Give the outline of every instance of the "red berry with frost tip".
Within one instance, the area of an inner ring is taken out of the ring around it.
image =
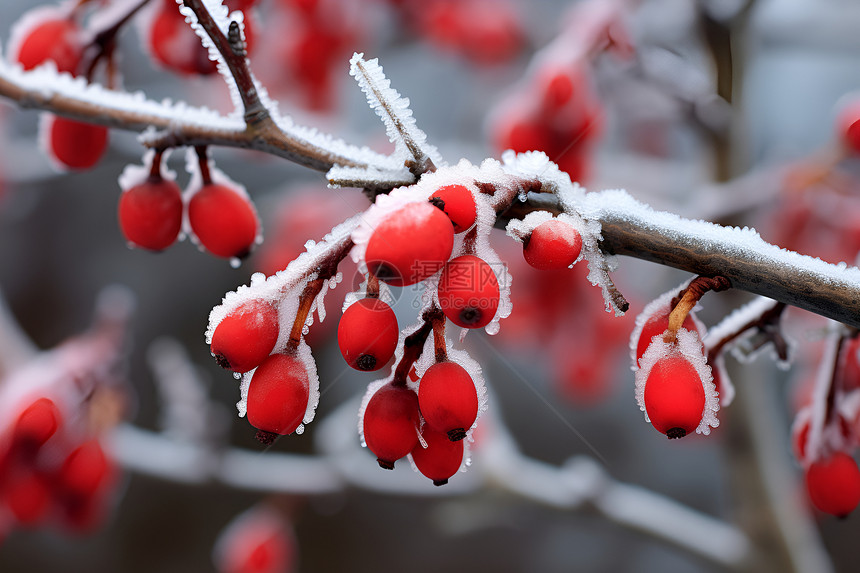
[[[259,223],[256,212],[250,199],[236,189],[223,184],[211,183],[205,185],[192,196],[188,204],[188,216],[190,225],[194,234],[205,249],[216,256],[227,258],[242,258],[250,254],[257,237]]]
[[[21,412],[12,430],[12,440],[17,447],[30,451],[34,451],[38,449],[54,435],[62,423],[62,417],[58,409],[53,401],[44,397],[36,400]]]
[[[83,50],[82,31],[77,22],[71,17],[62,16],[45,19],[35,25],[31,30],[27,31],[15,54],[14,59],[20,63],[25,70],[30,70],[48,61],[53,61],[56,65],[58,71],[74,74],[80,62]]]
[[[464,452],[464,444],[462,440],[452,442],[445,433],[435,431],[426,427],[421,435],[425,443],[426,447],[419,441],[411,453],[412,459],[419,471],[426,477],[432,480],[434,485],[438,486],[445,485],[452,476],[456,474],[462,464]]]
[[[164,250],[175,242],[181,230],[183,207],[180,188],[175,182],[156,175],[135,186],[123,191],[120,197],[118,209],[118,217],[121,230],[126,239],[135,246],[154,251]]]
[[[638,363],[650,344],[654,336],[662,334],[668,329],[671,309],[668,307],[662,311],[652,314],[645,323],[640,334],[637,344],[636,355]],[[688,314],[681,327],[691,332],[698,332],[696,324],[691,314]]]
[[[393,357],[398,341],[399,331],[395,314],[388,304],[376,298],[364,298],[350,305],[343,314],[339,323],[337,337],[340,350],[343,357],[352,368],[363,371],[375,371],[383,367]]]
[[[474,197],[469,189],[462,185],[455,184],[441,187],[430,196],[430,203],[442,210],[450,219],[454,227],[454,233],[461,233],[471,228],[475,223],[477,215],[477,210]]]
[[[415,392],[405,386],[388,383],[380,388],[369,400],[365,409],[362,424],[364,439],[367,446],[377,457],[378,464],[384,469],[393,469],[396,461],[410,453],[418,442],[419,411],[418,398]]]
[[[72,451],[63,463],[59,471],[57,479],[59,490],[66,498],[85,500],[89,499],[97,493],[102,486],[109,481],[112,470],[112,465],[97,439],[93,439],[83,443]]]
[[[500,294],[499,285],[495,273],[488,263],[474,255],[464,255],[453,259],[445,265],[439,282],[438,293],[440,307],[446,316],[457,325],[466,328],[481,328],[490,323],[495,315],[499,304]]]
[[[369,271],[380,279],[393,286],[408,286],[424,280],[439,271],[451,255],[453,247],[453,227],[450,219],[441,211],[429,203],[423,202],[415,202],[407,205],[392,213],[376,227],[367,244],[365,259]]]
[[[474,382],[466,369],[454,362],[443,361],[429,367],[420,381],[418,395],[419,409],[426,423],[432,430],[445,433],[452,442],[462,440],[477,418],[479,406],[477,391]]]
[[[855,509],[860,501],[860,470],[852,457],[842,452],[837,452],[830,456],[812,463],[806,471],[806,483],[810,498],[815,506],[822,511],[840,517],[845,517]]]
[[[279,337],[278,311],[269,301],[253,300],[243,304],[228,314],[216,327],[213,333],[210,349],[217,362],[221,367],[240,373],[248,372],[262,363],[271,353]]]
[[[558,270],[568,268],[579,257],[582,246],[582,239],[580,233],[569,224],[557,219],[552,219],[538,225],[532,232],[529,238],[524,244],[523,255],[528,264],[537,269],[544,270]]]
[[[309,379],[305,364],[296,356],[289,354],[274,354],[265,359],[256,369],[251,379],[247,399],[247,415],[249,423],[263,432],[270,434],[288,435],[294,432],[302,422],[307,409],[310,395]],[[265,435],[257,435],[264,443],[268,441]]]
[[[103,156],[108,144],[108,129],[102,126],[59,117],[52,116],[49,120],[48,136],[49,150],[54,159],[66,168],[78,170],[88,169],[94,166]]]
[[[648,417],[655,429],[667,435],[669,439],[681,438],[695,431],[702,419],[705,405],[705,393],[700,377],[694,366],[686,359],[680,356],[671,355],[660,359],[653,365],[647,379],[644,392],[644,401]]]

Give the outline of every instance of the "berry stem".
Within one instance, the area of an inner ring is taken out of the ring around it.
[[[212,184],[211,173],[210,174],[208,155],[207,150],[207,146],[195,146],[195,150],[197,154],[200,171],[203,185],[208,185]]]
[[[432,325],[434,337],[435,358],[436,362],[443,362],[448,360],[446,339],[445,334],[446,319],[444,314],[439,308],[435,306],[424,315],[430,319]]]
[[[156,149],[153,158],[149,177],[150,181],[159,181],[162,179],[161,170],[162,160],[165,149]]]
[[[717,292],[725,290],[731,287],[730,281],[726,277],[718,276],[712,278],[698,276],[688,286],[683,293],[677,303],[673,304],[673,309],[669,316],[669,325],[663,339],[667,343],[674,343],[677,339],[677,333],[690,312],[706,292],[711,291]]]
[[[88,81],[92,80],[97,65],[102,59],[107,59],[108,78],[110,87],[114,89],[115,69],[113,55],[116,45],[116,39],[118,34],[129,21],[152,0],[141,0],[122,15],[115,21],[107,25],[102,29],[94,33],[89,43],[89,47],[95,51],[88,63],[85,75]],[[81,0],[75,9],[81,7],[91,0]]]
[[[392,382],[396,386],[406,386],[406,382],[408,374],[411,368],[420,356],[427,338],[432,328],[432,324],[430,319],[425,317],[423,324],[414,332],[405,338],[404,343],[404,352],[402,357],[396,367]]]
[[[287,351],[291,352],[297,349],[303,335],[303,330],[310,310],[315,299],[322,289],[327,279],[328,278],[319,277],[309,280],[300,297],[300,304],[292,328],[287,346]]]
[[[766,334],[767,338],[759,344],[763,345],[769,341],[773,344],[779,358],[784,361],[788,361],[788,344],[782,335],[780,329],[780,321],[783,313],[787,307],[785,303],[775,302],[772,306],[764,311],[758,316],[751,319],[738,328],[714,343],[708,345],[708,363],[713,364],[717,356],[722,352],[725,347],[749,330],[754,329]]]

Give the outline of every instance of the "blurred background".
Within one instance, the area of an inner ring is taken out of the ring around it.
[[[624,188],[641,201],[685,215],[758,228],[765,238],[831,260],[852,262],[858,248],[846,238],[856,206],[851,197],[830,200],[820,228],[809,226],[802,237],[781,235],[787,169],[826,157],[835,145],[838,107],[860,86],[860,7],[847,0],[645,0],[639,2],[335,0],[262,0],[252,9],[257,40],[251,51],[252,68],[287,115],[355,143],[389,151],[383,127],[348,74],[348,61],[354,50],[379,59],[394,87],[409,99],[417,122],[449,162],[498,157],[503,149],[535,142],[587,189]],[[47,350],[89,327],[98,292],[108,285],[125,285],[137,299],[124,371],[132,390],[126,419],[143,430],[161,430],[164,410],[148,352],[164,337],[177,341],[216,405],[211,435],[263,455],[324,450],[317,427],[346,402],[357,399],[377,376],[348,370],[332,341],[342,299],[355,282],[352,267],[327,301],[329,317],[310,333],[324,395],[316,417],[302,436],[285,437],[264,452],[247,421],[234,415],[239,384],[216,365],[203,338],[210,309],[258,270],[271,274],[300,253],[303,244],[369,204],[358,189],[327,190],[323,174],[257,153],[213,148],[217,167],[247,188],[263,221],[264,244],[237,269],[185,240],[158,254],[128,248],[117,224],[118,176],[127,164],[141,164],[142,149],[135,134],[111,130],[109,150],[96,167],[83,172],[59,173],[41,149],[38,112],[20,110],[0,103],[0,288],[17,322],[38,347]],[[402,463],[391,476],[381,471],[377,490],[348,486],[327,495],[269,495],[216,484],[191,485],[124,471],[102,527],[82,537],[52,526],[11,531],[0,546],[0,571],[179,572],[216,570],[211,553],[218,534],[239,513],[265,500],[292,524],[298,549],[294,571],[542,571],[722,571],[724,566],[654,537],[611,522],[590,507],[565,512],[491,485],[448,495]],[[614,282],[631,302],[629,315],[618,320],[603,312],[599,290],[587,284],[582,269],[544,276],[523,265],[518,245],[500,231],[491,239],[513,277],[514,312],[496,337],[472,332],[464,346],[483,367],[494,410],[527,457],[557,466],[578,455],[593,458],[612,479],[644,488],[767,540],[761,525],[749,525],[750,491],[733,441],[728,426],[750,429],[742,414],[744,391],[712,434],[670,442],[646,423],[634,400],[627,342],[636,315],[647,302],[689,277],[678,271],[623,258]],[[727,360],[736,387],[755,386],[765,403],[753,401],[772,433],[776,471],[797,504],[806,504],[800,469],[791,457],[789,429],[802,397],[799,381],[815,370],[813,349],[789,372],[778,370],[766,356],[744,366]],[[118,64],[125,89],[230,111],[229,94],[221,77],[178,74],[151,58],[146,35],[162,0],[155,0],[119,35]],[[836,571],[855,570],[860,517],[824,518],[809,509],[809,518]],[[541,73],[556,64],[575,78],[575,105],[551,115]],[[706,296],[700,316],[709,326],[750,296],[735,293]],[[34,5],[28,0],[0,2],[0,35],[5,49],[17,19]],[[803,348],[813,348],[822,323],[796,313],[793,333]],[[395,308],[401,328],[415,322],[415,292],[402,292]],[[609,4],[614,5],[609,43],[588,41]],[[765,569],[785,571],[779,548],[765,547]],[[188,181],[181,150],[167,160],[182,186]],[[842,162],[839,181],[856,189],[856,164]],[[388,479],[410,484],[409,493],[386,494],[383,486]],[[555,40],[566,55],[533,56]],[[480,471],[481,452],[478,444],[470,471]]]

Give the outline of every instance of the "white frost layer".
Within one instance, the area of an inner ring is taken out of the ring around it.
[[[629,342],[629,350],[631,361],[631,368],[634,372],[638,369],[637,358],[636,354],[639,340],[645,325],[652,317],[661,312],[670,312],[671,300],[687,288],[692,280],[692,276],[691,278],[683,282],[679,286],[669,290],[647,304],[636,318],[634,327]],[[695,312],[698,308],[698,304],[690,313],[694,320],[701,337],[704,332],[704,325],[695,317]]]
[[[644,400],[645,388],[652,368],[660,359],[673,355],[682,357],[692,364],[699,376],[705,395],[705,403],[700,423],[696,429],[697,433],[708,435],[711,429],[718,427],[719,423],[716,414],[720,407],[720,403],[713,380],[711,369],[706,360],[703,347],[698,334],[682,328],[677,332],[677,343],[670,344],[663,341],[662,335],[655,335],[640,362],[640,369],[635,372],[635,396],[641,411],[645,412],[645,419],[650,423]]]

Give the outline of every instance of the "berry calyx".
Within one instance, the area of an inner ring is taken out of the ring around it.
[[[854,510],[860,501],[860,470],[853,458],[843,452],[837,452],[830,456],[812,463],[806,471],[806,486],[813,504],[821,511],[840,517],[845,517]]]
[[[308,374],[305,364],[295,356],[290,354],[273,354],[267,358],[258,366],[251,379],[248,391],[247,408],[248,422],[260,430],[273,434],[288,435],[294,432],[302,422],[307,409],[310,393]]]
[[[210,350],[221,367],[240,373],[248,372],[262,363],[271,353],[278,339],[279,334],[278,315],[277,309],[270,303],[260,300],[253,300],[243,304],[227,315],[216,327],[212,335]]]
[[[34,451],[38,449],[54,435],[61,424],[62,418],[58,409],[53,401],[44,397],[36,400],[21,412],[12,432],[12,438],[15,445],[28,451]]]
[[[48,61],[54,61],[59,72],[75,73],[80,62],[83,49],[80,26],[73,18],[65,16],[58,16],[43,20],[29,30],[17,50],[14,59],[20,63],[25,70],[30,70]]]
[[[419,384],[418,399],[420,411],[426,423],[432,430],[444,433],[452,441],[462,440],[477,418],[479,406],[477,391],[474,382],[466,369],[454,362],[446,361],[436,363],[427,369]]]
[[[698,373],[690,361],[678,355],[670,355],[658,360],[652,367],[647,379],[644,392],[644,402],[647,414],[654,428],[667,435],[669,439],[681,438],[695,431],[702,419],[706,401],[703,385]]]
[[[431,195],[429,202],[444,212],[450,219],[454,227],[454,233],[461,233],[471,228],[475,223],[477,215],[477,210],[474,198],[471,191],[463,185],[448,185],[440,188]]]
[[[377,457],[378,464],[384,469],[393,469],[395,461],[410,453],[418,442],[419,411],[418,398],[415,392],[405,386],[388,383],[375,392],[368,402],[363,414],[362,428],[366,445]]]
[[[159,176],[151,176],[146,180],[122,192],[118,208],[118,217],[121,230],[126,239],[136,246],[154,251],[164,250],[175,242],[181,230],[183,206],[180,187],[173,181]]]
[[[454,230],[450,219],[441,211],[429,203],[415,201],[394,212],[378,225],[371,236],[367,245],[365,259],[369,272],[392,286],[408,286],[424,280],[439,271],[450,256],[453,249],[453,240]]]
[[[383,367],[393,356],[398,341],[399,331],[395,314],[388,304],[376,298],[364,298],[350,305],[343,314],[339,323],[337,336],[339,349],[345,360],[352,368],[363,371],[374,371]]]
[[[202,246],[212,254],[226,258],[242,258],[250,254],[257,237],[259,224],[256,212],[249,198],[235,189],[224,184],[211,183],[203,185],[191,198],[188,204],[188,218],[192,230]]]
[[[448,481],[459,469],[463,461],[464,449],[464,444],[463,440],[451,441],[445,433],[435,431],[429,428],[425,427],[421,435],[426,447],[420,441],[411,452],[412,459],[419,471],[426,477],[432,480],[434,485],[438,486],[445,485]]]
[[[52,116],[49,120],[48,139],[51,154],[56,161],[66,168],[79,170],[88,169],[94,166],[104,154],[108,144],[108,129],[102,126],[59,117]]]
[[[438,293],[440,307],[446,316],[457,325],[466,328],[481,328],[490,323],[495,315],[499,304],[500,294],[499,285],[495,273],[488,263],[474,255],[464,255],[453,259],[444,268],[439,282]]]
[[[544,270],[558,270],[568,268],[579,257],[582,246],[582,239],[580,233],[569,224],[557,219],[552,219],[538,225],[524,244],[523,255],[528,264],[537,269]]]

